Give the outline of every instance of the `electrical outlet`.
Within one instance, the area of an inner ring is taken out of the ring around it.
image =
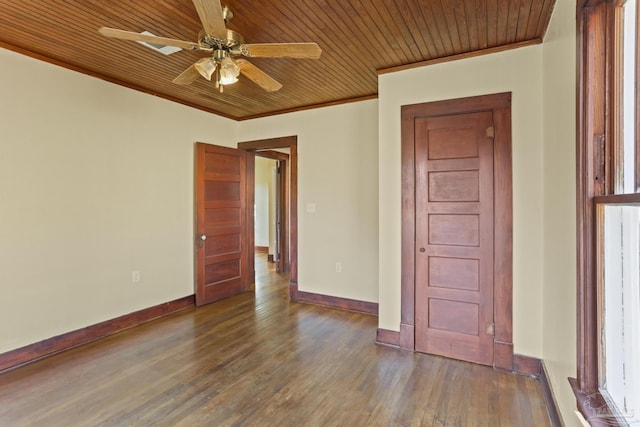
[[[335,271],[338,273],[342,272],[342,263],[340,262],[336,262],[335,265]]]
[[[138,270],[134,270],[136,271],[132,271],[131,277],[132,283],[136,283],[140,282],[141,278],[140,277],[140,271]]]

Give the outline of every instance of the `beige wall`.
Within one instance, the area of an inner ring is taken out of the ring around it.
[[[378,293],[378,252],[377,231],[378,227],[377,168],[378,115],[377,101],[373,100],[287,114],[241,122],[240,141],[294,135],[298,135],[298,151],[299,183],[298,193],[299,269],[298,284],[301,291],[311,292],[377,303]],[[316,213],[307,212],[308,203],[316,204]],[[335,263],[342,262],[342,272],[336,272]]]
[[[515,352],[536,357],[542,357],[542,330],[541,325],[542,303],[542,138],[542,46],[533,46],[484,56],[382,75],[379,79],[379,212],[380,219],[379,240],[379,259],[386,261],[379,265],[379,292],[380,310],[379,327],[398,331],[400,320],[400,287],[401,267],[400,263],[401,197],[401,145],[400,114],[402,105],[512,91],[513,192],[514,196],[514,297],[513,301],[514,325],[513,335]]]
[[[259,157],[255,157],[255,210],[254,237],[256,246],[269,246],[270,241],[269,237],[270,225],[270,183],[272,179],[272,168],[275,167],[275,161],[270,159]]]
[[[544,230],[543,260],[544,264],[543,289],[543,356],[553,390],[566,425],[580,425],[572,412],[575,408],[575,399],[566,378],[576,376],[576,234],[575,127],[576,72],[575,67],[576,40],[575,35],[575,0],[558,0],[543,46],[543,112],[544,132],[543,149],[544,173],[542,177],[544,184],[543,216]]]
[[[15,348],[193,293],[193,143],[197,141],[233,146],[237,139],[237,123],[0,49],[0,353]],[[132,284],[133,270],[140,270],[141,282]]]

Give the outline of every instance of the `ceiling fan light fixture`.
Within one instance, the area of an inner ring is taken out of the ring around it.
[[[220,77],[220,81],[219,81],[221,85],[229,85],[237,82],[240,73],[240,69],[233,59],[229,57],[224,57],[220,62],[220,71],[219,69]]]
[[[198,72],[201,76],[210,81],[213,74],[216,68],[216,62],[211,58],[203,58],[195,63],[194,67]]]

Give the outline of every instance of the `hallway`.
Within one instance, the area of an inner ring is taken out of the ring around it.
[[[262,253],[256,260],[256,291],[201,307],[188,309],[0,375],[0,425],[5,426],[330,426],[549,426],[540,383],[528,377],[495,371],[488,367],[374,345],[377,319],[373,316],[288,301],[288,279],[277,275]]]

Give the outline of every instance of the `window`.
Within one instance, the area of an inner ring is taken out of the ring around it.
[[[637,159],[637,143],[638,111],[636,83],[638,79],[638,42],[637,19],[638,13],[637,0],[625,0],[615,10],[615,16],[614,28],[618,39],[614,69],[614,86],[620,88],[618,99],[613,106],[613,110],[617,118],[613,136],[618,147],[613,158],[613,167],[615,175],[614,187],[613,191],[617,194],[626,193],[636,193],[639,189]]]
[[[578,4],[578,26],[580,33],[578,48],[579,61],[577,190],[578,234],[578,366],[577,379],[571,380],[582,414],[594,425],[621,425],[640,426],[640,141],[640,109],[638,88],[640,67],[640,49],[638,25],[640,10],[637,0],[580,0]]]
[[[640,285],[640,203],[627,203],[621,198],[605,196],[596,200],[598,230],[597,235],[597,253],[600,254],[597,270],[598,286],[601,296],[598,303],[599,322],[598,329],[600,334],[598,355],[600,359],[599,377],[599,390],[611,410],[611,415],[624,419],[628,425],[640,425]]]

